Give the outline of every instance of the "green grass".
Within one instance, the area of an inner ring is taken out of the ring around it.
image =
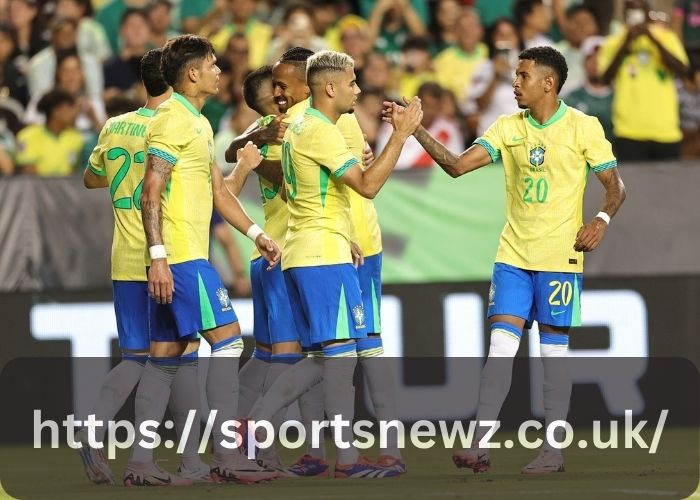
[[[284,479],[267,484],[253,486],[200,484],[189,488],[151,488],[126,490],[120,487],[97,487],[88,483],[76,452],[67,448],[38,450],[17,447],[0,449],[0,480],[17,499],[95,499],[149,498],[194,498],[315,499],[338,498],[342,499],[409,498],[534,498],[600,499],[609,498],[683,498],[696,489],[698,474],[698,429],[666,429],[657,454],[651,455],[644,450],[617,450],[571,449],[565,452],[567,473],[536,477],[521,476],[519,469],[533,458],[536,452],[520,448],[493,450],[492,455],[493,468],[488,474],[475,475],[470,471],[456,469],[451,462],[451,450],[436,448],[429,450],[407,449],[403,452],[410,473],[400,478],[376,480]],[[179,463],[174,453],[161,450],[156,455],[168,459],[163,465],[173,472]],[[110,465],[119,479],[128,453],[123,450]],[[298,454],[284,450],[283,459],[290,461]],[[500,440],[515,436],[503,434]]]

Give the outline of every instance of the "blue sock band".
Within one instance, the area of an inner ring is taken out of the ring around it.
[[[365,338],[357,339],[356,344],[357,355],[360,357],[373,357],[382,355],[384,353],[382,339],[380,335],[372,335]]]
[[[300,353],[286,353],[282,354],[271,354],[271,362],[273,363],[294,364],[303,358],[303,355]]]
[[[331,357],[350,356],[356,352],[356,343],[355,342],[351,343],[345,344],[336,345],[338,344],[333,344],[326,346],[322,349],[324,357]]]
[[[212,345],[211,346],[211,352],[215,352],[226,348],[230,346],[236,342],[243,340],[242,339],[241,335],[238,335],[225,339]]]
[[[271,357],[272,355],[270,351],[266,351],[255,347],[251,357],[254,358],[258,359],[264,362],[271,362]]]
[[[134,361],[143,366],[149,358],[148,354],[137,354],[125,352],[123,352],[122,355],[122,359],[125,360]]]
[[[540,332],[540,344],[557,345],[568,345],[569,341],[569,334],[560,334]]]
[[[510,333],[519,339],[521,339],[522,335],[522,330],[520,330],[515,326],[509,323],[503,322],[496,322],[491,325],[491,331],[497,329],[501,329],[506,331]]]

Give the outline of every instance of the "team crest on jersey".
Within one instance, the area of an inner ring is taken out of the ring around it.
[[[493,281],[490,285],[488,299],[489,303],[489,307],[495,305],[495,299],[496,287]]]
[[[355,324],[355,328],[358,329],[365,328],[365,315],[363,305],[360,304],[352,308],[352,313]]]
[[[222,312],[227,311],[231,309],[230,299],[228,293],[228,291],[224,288],[218,288],[216,292],[217,297],[220,303],[222,308]]]
[[[539,169],[543,164],[545,160],[545,154],[546,148],[542,145],[536,145],[530,148],[529,153],[529,161],[532,166],[539,170]]]

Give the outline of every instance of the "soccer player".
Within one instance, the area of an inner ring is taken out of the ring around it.
[[[122,360],[108,375],[102,387],[95,411],[97,419],[105,424],[96,428],[95,442],[103,442],[107,421],[112,419],[139,381],[148,356],[149,346],[148,317],[147,311],[148,295],[145,260],[146,242],[141,219],[139,198],[144,174],[144,141],[146,125],[159,105],[170,97],[171,90],[160,72],[162,49],[152,49],[141,59],[141,77],[149,97],[143,108],[111,118],[104,126],[84,174],[84,185],[89,188],[110,188],[115,222],[112,250],[112,272],[114,303]],[[185,352],[182,365],[173,383],[173,394],[170,404],[178,433],[181,437],[189,408],[198,408],[199,392],[190,380],[197,375],[196,345],[190,345]],[[91,446],[86,432],[81,430],[78,437],[83,444],[79,451],[89,479],[96,484],[114,484],[113,475],[101,450]],[[201,460],[197,452],[197,439],[188,440],[182,456],[178,475],[187,479],[209,478],[209,469]],[[192,434],[199,434],[199,420],[193,423]],[[177,483],[188,482],[174,478]]]
[[[211,44],[206,39],[189,34],[170,39],[164,47],[161,69],[166,82],[174,88],[173,96],[160,106],[146,128],[146,170],[140,199],[144,229],[149,250],[150,266],[147,273],[149,293],[150,354],[136,394],[137,443],[145,437],[140,425],[147,420],[161,422],[179,360],[188,342],[195,339],[198,332],[212,347],[206,384],[207,398],[212,411],[216,410],[212,432],[213,438],[212,479],[217,481],[260,482],[277,476],[245,458],[236,448],[227,449],[222,422],[235,418],[238,399],[238,364],[242,346],[239,326],[226,290],[216,272],[208,262],[209,226],[213,206],[234,227],[251,238],[272,268],[279,262],[280,250],[247,215],[236,198],[225,187],[222,175],[213,159],[213,136],[211,127],[200,111],[206,98],[217,93],[219,71]],[[170,484],[172,477],[154,464],[152,450],[136,444],[124,474],[125,485],[147,485]]]
[[[366,338],[366,323],[358,277],[353,265],[350,243],[351,222],[348,190],[353,189],[366,198],[373,198],[389,177],[406,139],[417,127],[422,116],[419,99],[414,99],[404,113],[393,113],[394,131],[383,153],[364,171],[336,124],[343,115],[353,111],[360,90],[356,83],[353,60],[345,54],[325,50],[310,57],[306,65],[306,80],[314,103],[288,127],[282,147],[282,164],[286,187],[289,218],[283,267],[295,322],[303,347],[320,346],[323,363],[323,392],[325,412],[330,420],[339,415],[343,420],[352,421],[354,397],[352,382],[357,353],[356,339]],[[337,450],[335,477],[387,477],[401,474],[398,469],[379,466],[359,456],[355,447]],[[340,433],[344,442],[352,442],[351,429],[345,426]]]
[[[488,313],[491,335],[488,358],[482,373],[477,421],[496,420],[510,387],[513,359],[518,349],[523,329],[536,320],[540,330],[540,352],[544,368],[544,403],[546,424],[566,419],[572,385],[562,361],[568,352],[570,326],[579,326],[583,260],[583,253],[595,250],[602,240],[609,223],[625,199],[625,191],[611,147],[598,120],[568,106],[557,97],[567,77],[567,65],[562,55],[550,47],[535,47],[521,52],[513,84],[515,98],[522,112],[502,116],[462,154],[451,153],[420,126],[414,135],[440,167],[452,177],[458,177],[500,159],[504,165],[506,180],[506,224],[501,236],[490,289]],[[602,211],[590,221],[582,224],[583,195],[589,168],[593,170],[606,191]],[[490,466],[489,449],[479,449],[476,443],[487,431],[480,427],[472,448],[453,454],[455,465],[484,473]],[[536,458],[522,469],[522,473],[549,473],[564,471],[562,453],[545,445]],[[384,112],[386,121],[391,121],[400,106],[386,102]]]

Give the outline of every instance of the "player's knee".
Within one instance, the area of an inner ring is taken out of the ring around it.
[[[522,329],[517,326],[510,323],[502,322],[494,322],[491,326],[491,337],[490,342],[489,357],[514,357],[517,352],[522,334]]]
[[[372,335],[365,338],[358,339],[356,343],[357,356],[360,358],[367,358],[380,356],[384,353],[382,339],[380,335]]]
[[[189,355],[195,353],[197,353],[199,348],[200,342],[198,339],[194,339],[196,340],[192,340],[188,341],[185,349],[183,353],[183,356]]]
[[[273,356],[280,354],[296,354],[301,355],[302,351],[300,343],[295,341],[291,341],[289,342],[280,342],[272,344],[272,352]]]
[[[212,345],[226,340],[232,338],[240,337],[241,333],[239,324],[236,320],[236,322],[225,325],[209,330],[202,332],[201,335]]]
[[[152,341],[150,347],[150,356],[156,358],[172,358],[179,357],[184,353],[188,343],[186,342],[166,342]]]
[[[232,336],[211,344],[211,357],[240,357],[243,350],[243,342],[239,334],[238,336]]]

